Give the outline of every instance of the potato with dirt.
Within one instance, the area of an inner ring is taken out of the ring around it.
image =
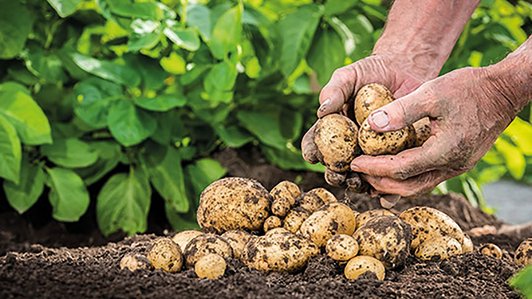
[[[318,158],[323,165],[335,172],[345,172],[349,170],[349,166],[351,162],[357,155],[357,137],[358,127],[352,120],[344,116],[337,114],[330,114],[318,120],[315,129],[314,142],[318,151]]]
[[[356,219],[357,229],[364,225],[366,223],[371,219],[380,216],[395,216],[395,214],[388,210],[384,209],[373,209],[375,210],[370,210],[360,213],[356,215]]]
[[[289,211],[295,204],[300,197],[302,193],[299,187],[295,183],[288,181],[282,181],[269,191],[273,201],[271,207],[272,214],[281,217],[285,217]]]
[[[187,267],[193,267],[198,260],[204,256],[210,254],[216,254],[221,256],[226,259],[233,258],[233,251],[231,245],[225,239],[220,236],[213,234],[203,234],[191,240],[187,246],[184,253]]]
[[[266,232],[272,229],[281,227],[282,225],[282,221],[279,217],[275,216],[272,215],[265,220],[263,228],[264,232]]]
[[[250,239],[253,236],[249,233],[245,231],[241,230],[233,230],[225,232],[220,236],[227,241],[231,247],[233,251],[233,254],[235,258],[239,259],[244,248],[246,244]]]
[[[336,197],[331,192],[324,188],[314,188],[305,193],[299,202],[299,206],[312,213],[318,210],[325,205],[330,203],[337,202]]]
[[[383,264],[378,260],[373,257],[367,256],[357,256],[349,260],[344,269],[344,276],[349,280],[355,280],[362,276],[372,276],[379,280],[384,280],[385,274],[385,268]]]
[[[514,262],[518,265],[526,266],[528,265],[532,265],[532,238],[528,238],[521,243],[520,244],[516,250],[514,256]]]
[[[193,239],[198,236],[203,234],[203,232],[196,230],[187,230],[176,233],[172,238],[172,242],[173,240],[180,248],[183,253],[185,249],[187,244]]]
[[[362,125],[369,115],[374,111],[392,102],[395,99],[389,89],[382,85],[377,83],[370,83],[360,88],[357,93],[355,99],[354,108],[355,118],[358,124]]]
[[[464,239],[462,245],[462,252],[463,254],[473,252],[474,250],[474,245],[470,237],[466,234],[464,234]]]
[[[235,177],[229,177],[214,182],[207,187],[202,193],[200,197],[200,202],[197,213],[198,224],[207,231],[214,231],[218,233],[222,233],[229,230],[240,229],[255,231],[261,230],[265,219],[269,216],[271,201],[271,197],[269,193],[258,181],[251,179]]]
[[[207,254],[199,259],[194,266],[194,270],[196,274],[199,278],[205,278],[210,280],[217,279],[223,276],[227,267],[225,259],[221,256],[217,254]]]
[[[343,262],[347,261],[354,257],[358,254],[359,248],[358,244],[352,236],[343,234],[337,234],[327,241],[326,248],[327,255],[331,258],[336,261]]]
[[[429,207],[423,207],[419,206],[417,207],[409,208],[401,213],[399,217],[408,224],[409,224],[412,230],[412,235],[413,237],[411,246],[414,250],[423,242],[428,239],[438,236],[447,236],[455,239],[462,245],[464,241],[464,233],[458,224],[446,214],[436,209]]]
[[[439,261],[447,259],[452,256],[459,255],[463,253],[463,249],[460,243],[455,239],[451,237],[445,236],[441,236],[437,235],[432,238],[427,239],[418,246],[415,251],[415,255],[418,259],[426,261]]]
[[[296,207],[290,211],[284,219],[283,222],[283,227],[292,233],[296,233],[300,228],[302,224],[311,214],[310,212],[305,209],[301,207]]]
[[[322,247],[326,245],[327,241],[335,235],[342,234],[352,235],[355,229],[356,223],[354,211],[348,206],[342,203],[335,202],[327,205],[310,215],[301,225],[300,230],[301,235],[315,243],[317,246]]]
[[[410,252],[411,233],[410,228],[407,224],[398,217],[394,216],[379,216],[371,219],[367,222],[355,232],[354,237],[359,246],[359,254],[361,255],[374,257],[382,262],[386,268],[395,268],[404,264]]]
[[[496,245],[492,243],[485,243],[487,244],[483,244],[479,249],[480,253],[484,255],[492,257],[497,259],[501,259],[503,255],[503,253],[501,249]]]
[[[300,236],[294,234],[282,228],[277,228],[268,232],[266,235],[253,238],[247,243],[241,258],[242,262],[249,268],[264,271],[274,271],[291,272],[300,269],[305,266],[309,259],[319,253],[319,248],[314,244],[308,240]]]
[[[127,269],[132,272],[139,270],[146,270],[151,268],[151,265],[149,260],[145,256],[138,253],[127,253],[120,261],[120,269]]]
[[[181,251],[178,245],[168,238],[160,238],[155,240],[152,245],[148,252],[147,257],[152,266],[156,269],[160,269],[166,272],[177,272],[181,270],[183,265],[183,256]]]

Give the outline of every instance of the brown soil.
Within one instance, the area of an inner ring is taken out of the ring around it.
[[[103,297],[124,298],[140,297],[163,298],[287,298],[343,298],[347,297],[366,298],[504,298],[520,298],[505,282],[517,269],[511,261],[512,251],[521,240],[515,237],[500,235],[489,235],[472,239],[476,245],[487,242],[493,242],[506,250],[503,259],[499,260],[474,253],[456,257],[440,262],[420,262],[410,256],[404,268],[388,271],[383,282],[369,278],[351,282],[343,277],[341,268],[323,254],[313,258],[306,268],[295,274],[277,273],[263,273],[243,267],[238,260],[232,260],[223,278],[212,281],[198,279],[192,270],[171,274],[158,271],[141,270],[133,273],[126,270],[120,270],[118,265],[121,257],[132,250],[145,250],[148,243],[155,235],[140,235],[116,243],[112,242],[102,245],[106,240],[92,229],[83,231],[51,221],[37,226],[27,219],[16,216],[11,212],[4,212],[0,211],[0,298],[38,297],[53,298]],[[254,177],[270,188],[279,181],[287,179],[300,181],[305,190],[324,184],[320,174],[288,172],[264,164],[255,153],[246,153],[245,157],[232,151],[224,151],[217,156],[230,170],[230,175]],[[394,210],[399,211],[411,206],[422,205],[436,207],[451,216],[466,230],[470,228],[488,224],[497,226],[501,224],[498,220],[470,206],[463,198],[456,196],[423,196],[415,199],[402,200]],[[345,199],[348,204],[360,211],[378,207],[378,201],[365,195],[357,195]],[[342,190],[334,189],[335,193],[342,198]],[[51,248],[58,246],[68,246],[76,248]]]

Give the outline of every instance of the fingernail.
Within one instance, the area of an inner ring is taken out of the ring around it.
[[[320,105],[319,110],[322,111],[326,109],[327,109],[327,108],[331,102],[331,100],[332,99],[328,98]]]
[[[377,127],[382,128],[383,128],[389,125],[389,118],[386,112],[382,110],[380,110],[375,112],[371,115],[371,119],[372,121]]]
[[[386,209],[390,209],[395,206],[395,204],[399,201],[400,197],[399,195],[383,195],[380,199],[380,203],[382,207]]]

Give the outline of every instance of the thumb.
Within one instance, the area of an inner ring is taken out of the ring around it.
[[[432,99],[428,93],[418,89],[412,93],[396,100],[378,109],[370,114],[367,120],[372,130],[379,132],[385,132],[398,130],[406,127],[427,116],[432,116]]]

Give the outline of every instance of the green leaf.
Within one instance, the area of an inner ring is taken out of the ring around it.
[[[213,28],[212,35],[209,46],[215,58],[221,59],[225,58],[229,52],[234,51],[240,40],[242,32],[242,14],[243,8],[241,4],[240,4],[223,13],[216,22]]]
[[[345,53],[342,41],[340,37],[334,30],[324,30],[318,32],[308,55],[308,64],[316,72],[320,85],[323,86],[328,82],[334,70],[342,66],[345,58]]]
[[[519,290],[522,295],[526,298],[532,298],[532,265],[528,265],[528,266],[524,268],[511,278],[509,282],[511,286]]]
[[[350,10],[352,7],[356,5],[358,1],[352,1],[354,0],[349,1],[341,0],[327,0],[327,1],[324,6],[324,13],[326,16],[330,16],[340,14]]]
[[[74,63],[79,67],[86,72],[107,80],[130,87],[134,87],[140,84],[141,79],[138,73],[133,69],[127,66],[119,64],[82,55],[74,52],[71,56]]]
[[[57,139],[50,145],[45,145],[41,147],[41,153],[54,163],[60,166],[68,168],[77,168],[90,166],[98,160],[98,153],[87,143],[75,138],[68,138],[66,139]]]
[[[123,99],[116,102],[111,106],[107,120],[108,125],[112,135],[118,142],[125,146],[131,146],[141,142],[153,134],[156,128],[156,122],[154,118],[146,112],[140,109],[136,108],[132,102],[125,99]]]
[[[72,170],[61,168],[48,168],[46,170],[49,176],[48,185],[51,189],[49,195],[49,200],[53,208],[53,218],[59,221],[70,222],[78,221],[81,216],[86,212],[90,202],[88,192],[81,178]]]
[[[173,94],[164,94],[158,95],[153,98],[141,97],[134,100],[136,105],[150,111],[157,111],[164,112],[177,107],[182,107],[186,104],[187,100],[184,95],[179,93]]]
[[[3,186],[8,202],[20,215],[33,206],[43,192],[45,180],[45,175],[40,165],[37,165],[29,162],[27,157],[23,156],[20,177],[18,184],[8,181],[4,181]]]
[[[48,2],[54,9],[58,14],[60,17],[64,18],[74,13],[77,9],[78,4],[82,1],[80,0],[48,0]]]
[[[199,195],[208,185],[224,176],[228,172],[217,160],[206,158],[203,159],[198,160],[193,164],[189,165],[186,169],[188,182],[193,186],[195,193],[197,199],[199,199]]]
[[[111,12],[120,16],[127,17],[146,19],[151,20],[160,20],[163,16],[163,12],[161,8],[156,3],[146,2],[137,3],[127,0],[106,0],[109,6]]]
[[[20,54],[24,47],[24,46],[33,26],[33,18],[27,7],[19,1],[7,0],[0,0],[0,7],[2,8],[0,11],[0,59],[10,59]]]
[[[281,37],[281,42],[280,65],[282,73],[286,76],[290,75],[295,69],[306,55],[322,14],[322,10],[319,6],[313,5],[307,5],[299,8],[294,12],[288,15],[277,24],[278,31]]]
[[[513,143],[515,143],[519,148],[525,155],[532,156],[532,124],[525,121],[518,117],[516,117],[512,123],[508,126],[504,132],[504,134],[510,137]]]
[[[197,222],[195,215],[195,213],[183,214],[176,211],[173,208],[170,204],[165,202],[165,213],[168,221],[172,227],[175,231],[192,230],[196,230],[201,229]]]
[[[171,52],[169,56],[161,58],[160,63],[161,67],[167,72],[172,74],[179,75],[187,73],[186,66],[186,62],[180,55],[175,52]]]
[[[246,111],[242,110],[237,113],[237,117],[241,124],[254,135],[263,143],[278,149],[285,149],[288,141],[282,134],[280,123],[280,110],[250,111]]]
[[[200,45],[200,41],[197,33],[195,30],[188,28],[169,27],[164,29],[163,33],[175,44],[179,47],[189,51],[195,51],[199,49]]]
[[[120,160],[121,156],[120,146],[117,143],[108,141],[96,141],[90,143],[90,146],[98,152],[98,158],[97,162],[88,167],[75,169],[76,171],[83,179],[88,186],[98,181],[117,166]]]
[[[268,160],[282,169],[289,170],[310,170],[316,172],[325,172],[325,167],[320,164],[311,164],[305,161],[302,157],[301,152],[293,147],[286,147],[282,150],[274,148],[267,146],[261,146],[262,151]]]
[[[74,106],[74,113],[87,124],[97,129],[103,128],[107,126],[107,121],[108,111],[112,101],[116,100],[122,93],[122,88],[117,84],[97,78],[89,78],[89,79],[82,81],[75,85],[74,90],[75,101]]]
[[[159,33],[153,32],[152,33],[140,34],[133,33],[129,38],[128,43],[128,49],[131,51],[136,52],[142,49],[151,49],[157,45],[159,43],[160,39]]]
[[[59,57],[54,53],[46,53],[40,48],[34,47],[30,47],[26,55],[22,55],[25,59],[26,66],[34,75],[38,77],[43,81],[52,83],[63,82],[67,80],[67,76],[63,68],[62,63]]]
[[[150,206],[151,190],[147,176],[141,169],[131,168],[129,174],[121,173],[113,175],[105,184],[98,195],[96,207],[98,224],[103,234],[107,236],[114,232],[121,230],[130,235],[140,232],[144,232],[147,228],[147,218]]]
[[[21,85],[11,82],[0,84],[0,114],[10,121],[15,128],[22,142],[29,145],[36,145],[48,143],[52,142],[51,129],[47,117],[39,106],[32,98],[27,90]]]
[[[211,18],[210,9],[204,5],[198,4],[191,4],[187,6],[187,12],[186,10],[187,17],[186,21],[189,27],[192,27],[198,29],[204,41],[207,42],[210,40],[211,34]]]
[[[19,176],[21,168],[21,161],[22,157],[21,144],[15,129],[7,119],[0,114],[0,177],[12,182],[17,183],[19,182]]]
[[[252,136],[237,126],[230,126],[226,127],[223,125],[219,125],[214,128],[223,142],[229,147],[238,148],[253,140]]]
[[[235,65],[228,61],[223,61],[211,67],[212,68],[206,76],[204,82],[204,87],[209,99],[217,103],[222,102],[229,102],[232,98],[233,92],[233,88],[235,84],[237,75],[236,65]]]
[[[510,173],[516,180],[520,180],[523,176],[525,172],[526,166],[526,161],[524,156],[522,152],[516,147],[510,143],[501,138],[498,138],[495,143],[496,148],[502,155],[506,161],[506,165]]]
[[[189,203],[186,192],[183,170],[181,164],[181,158],[179,152],[175,149],[171,147],[162,152],[157,150],[149,150],[145,156],[145,158],[151,183],[157,191],[172,207],[175,211],[183,213],[189,211]]]

